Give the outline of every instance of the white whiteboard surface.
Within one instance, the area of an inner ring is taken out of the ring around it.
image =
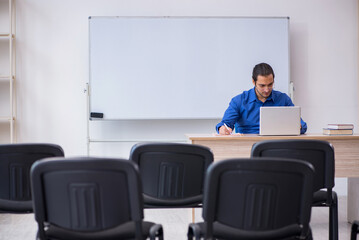
[[[275,89],[287,93],[289,89],[289,20],[286,16],[282,18],[188,17],[89,17],[90,60],[89,103],[89,112],[100,112],[104,114],[104,119],[213,119],[221,118],[231,98],[253,87],[251,79],[253,66],[261,62],[266,62],[273,67],[275,74]]]

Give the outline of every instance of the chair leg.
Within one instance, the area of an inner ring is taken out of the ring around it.
[[[330,205],[329,216],[329,240],[338,240],[338,204],[337,195],[334,191],[332,194],[332,204]]]
[[[313,240],[312,232],[311,228],[309,228],[308,235],[306,239],[307,240]]]
[[[193,240],[193,230],[190,226],[188,229],[187,238],[187,240]]]
[[[164,239],[163,234],[163,233],[159,236],[159,240],[163,240]]]
[[[194,223],[190,223],[188,228],[187,237],[188,240],[193,240],[193,237],[197,240],[201,239],[201,229],[198,225]]]
[[[350,240],[357,240],[357,235],[359,231],[359,223],[358,221],[354,221],[352,225],[351,232],[351,236]]]
[[[150,240],[155,240],[157,236],[159,240],[163,240],[163,228],[161,224],[156,224],[154,225],[150,228],[149,233]]]
[[[44,227],[43,223],[38,223],[38,230],[36,236],[36,240],[46,240],[46,237],[44,231]]]

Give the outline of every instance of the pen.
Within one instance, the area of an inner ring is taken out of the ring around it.
[[[231,132],[230,131],[230,130],[228,126],[227,127],[226,123],[224,123],[225,128],[230,132],[231,135],[233,133]]]

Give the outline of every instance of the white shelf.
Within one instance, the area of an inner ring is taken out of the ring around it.
[[[10,35],[9,33],[0,33],[0,39],[9,39]],[[13,40],[15,37],[13,33],[12,38]]]
[[[0,116],[0,122],[10,122],[11,121],[11,117],[9,116]]]
[[[0,76],[0,82],[6,81],[10,81],[11,79],[11,77],[9,76]]]
[[[9,135],[2,131],[0,138],[10,143],[16,142],[15,136],[16,136],[15,120],[16,118],[16,93],[15,89],[16,69],[16,51],[15,36],[16,28],[15,24],[16,18],[15,0],[8,0],[8,14],[5,9],[5,11],[1,11],[0,14],[4,15],[6,16],[1,16],[2,21],[0,23],[2,31],[0,33],[0,41],[2,45],[6,44],[1,48],[6,47],[8,51],[1,51],[0,56],[0,61],[4,63],[8,60],[8,70],[4,69],[0,76],[0,86],[2,93],[8,92],[8,100],[5,96],[2,98],[1,107],[3,109],[9,108],[9,112],[1,112],[5,115],[0,116],[0,124],[8,124]],[[2,7],[5,5],[1,5]]]

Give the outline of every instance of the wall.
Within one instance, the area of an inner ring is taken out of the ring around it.
[[[281,0],[200,0],[196,1],[186,0],[145,0],[105,0],[64,0],[60,1],[46,0],[23,0],[17,2],[17,42],[18,142],[51,142],[59,144],[63,147],[67,156],[86,154],[86,96],[84,90],[88,77],[88,16],[274,16],[290,16],[291,62],[291,78],[295,85],[294,103],[302,107],[302,117],[308,124],[308,132],[319,133],[326,124],[336,122],[354,123],[357,130],[358,114],[357,94],[358,64],[358,5],[356,0],[295,0],[291,1]],[[173,123],[167,121],[121,122],[91,123],[95,138],[105,136],[111,139],[123,138],[131,141],[124,144],[112,143],[108,144],[94,143],[91,148],[92,154],[127,157],[131,146],[140,138],[185,141],[184,133],[212,133],[217,120],[191,121],[178,120]],[[345,181],[338,180],[339,191],[345,192]],[[259,32],[258,37],[266,37]],[[248,81],[251,81],[249,73]]]

